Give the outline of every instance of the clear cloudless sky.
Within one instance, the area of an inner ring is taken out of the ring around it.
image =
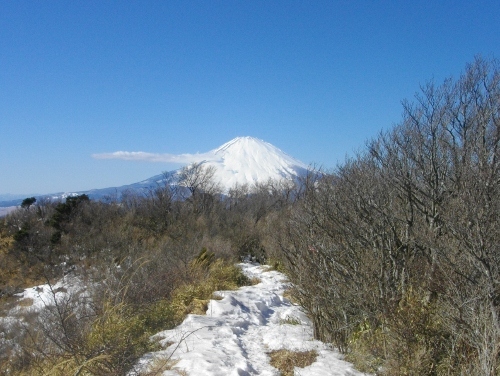
[[[0,5],[0,193],[50,193],[117,186],[136,182],[180,166],[148,162],[93,159],[91,154],[121,151],[141,151],[153,153],[192,153],[209,151],[238,136],[253,136],[271,143],[301,161],[332,168],[384,129],[389,129],[401,119],[403,98],[411,99],[421,85],[431,80],[440,83],[447,77],[458,77],[477,54],[487,58],[500,58],[500,2],[475,0],[409,1],[253,1],[244,0],[210,1],[41,1],[1,0]]]

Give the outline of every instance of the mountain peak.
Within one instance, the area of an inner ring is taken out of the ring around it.
[[[213,150],[214,154],[218,154],[237,153],[243,150],[274,149],[278,152],[282,152],[271,144],[257,138],[252,137],[248,136],[242,137],[237,137],[229,141],[218,148]]]
[[[208,153],[208,157],[204,164],[215,167],[216,171],[215,178],[219,180],[225,189],[227,191],[236,184],[241,185],[247,184],[251,186],[255,184],[267,182],[269,179],[278,180],[284,179],[291,180],[303,174],[307,167],[304,163],[292,157],[273,145],[257,138],[248,136],[244,137],[237,137]]]
[[[229,149],[234,149],[235,147],[242,148],[250,148],[261,147],[266,144],[269,144],[264,141],[253,137],[247,136],[242,137],[237,137],[225,143],[211,152],[220,153],[225,151]]]

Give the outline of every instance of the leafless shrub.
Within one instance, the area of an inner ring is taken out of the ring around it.
[[[422,87],[414,102],[403,101],[404,114],[401,123],[368,143],[366,150],[329,173],[319,172],[305,178],[300,199],[288,214],[288,225],[279,225],[275,242],[279,245],[285,266],[295,284],[294,297],[311,313],[316,337],[333,342],[345,353],[365,340],[365,351],[377,355],[374,364],[383,365],[386,374],[498,374],[500,345],[500,262],[498,248],[500,241],[499,223],[500,201],[500,72],[497,62],[477,58],[457,81],[448,80],[440,86],[430,83]],[[385,343],[384,351],[367,346],[374,337]],[[396,348],[404,349],[412,355],[405,356]]]

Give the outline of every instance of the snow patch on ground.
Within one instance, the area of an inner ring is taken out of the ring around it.
[[[164,376],[179,375],[179,371],[184,371],[186,375],[213,376],[233,375],[238,376],[263,375],[279,375],[279,371],[270,365],[267,353],[272,350],[285,349],[300,351],[315,350],[319,353],[316,362],[305,368],[296,368],[294,374],[304,376],[322,376],[327,375],[350,376],[359,376],[363,374],[355,370],[351,364],[342,360],[342,355],[324,343],[314,340],[311,322],[300,307],[293,304],[282,296],[289,284],[283,274],[255,264],[243,263],[241,267],[247,276],[261,279],[258,285],[243,287],[236,291],[222,291],[218,293],[223,300],[210,300],[206,315],[189,315],[181,325],[174,329],[161,332],[153,336],[165,349],[157,352],[146,354],[138,363],[135,371],[128,374],[131,376],[145,370],[155,359],[165,359],[169,358],[177,360],[174,369],[162,372]]]
[[[59,302],[71,296],[82,299],[87,297],[87,286],[78,278],[70,274],[68,274],[53,284],[44,284],[24,289],[23,292],[14,295],[20,302],[29,300],[30,304],[21,304],[14,307],[10,313],[13,315],[20,313],[29,311],[34,312],[39,312],[50,306],[54,306],[56,302]]]
[[[75,299],[86,299],[88,295],[87,287],[80,279],[71,275],[67,275],[53,284],[44,284],[24,289],[23,292],[13,295],[17,299],[13,307],[7,311],[2,313],[0,317],[0,326],[6,330],[14,328],[18,324],[25,322],[25,317],[31,314],[39,315],[46,309],[71,297]],[[3,337],[0,335],[0,346],[2,343]]]
[[[53,284],[44,284],[25,289],[23,292],[14,295],[15,301],[11,303],[12,308],[4,310],[0,312],[0,352],[8,348],[14,349],[14,351],[21,351],[19,340],[23,327],[31,325],[31,320],[43,318],[43,314],[48,309],[57,303],[59,304],[71,298],[81,300],[87,298],[87,286],[79,279],[71,275],[66,275],[65,277]]]
[[[55,302],[65,298],[70,294],[81,293],[82,289],[81,282],[75,278],[65,277],[53,285],[45,284],[25,289],[22,293],[14,295],[22,300],[31,299],[33,303],[27,307],[21,306],[16,307],[16,310],[22,311],[28,309],[32,311],[40,311],[49,306],[53,306]],[[87,286],[82,286],[84,290]]]

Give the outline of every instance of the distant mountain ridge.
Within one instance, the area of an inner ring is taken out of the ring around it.
[[[201,155],[198,162],[206,166],[212,166],[215,170],[214,178],[218,181],[225,193],[236,185],[242,186],[246,184],[250,187],[259,183],[264,183],[270,180],[293,180],[307,173],[307,165],[292,157],[273,145],[257,138],[247,136],[235,138],[219,147]],[[56,200],[80,194],[86,194],[92,199],[102,199],[106,197],[114,197],[119,198],[123,192],[130,191],[139,192],[162,183],[167,175],[174,178],[179,170],[174,170],[164,174],[160,174],[139,182],[122,186],[75,192],[61,192],[52,194],[36,196]],[[19,199],[20,195],[11,195],[12,199],[0,201],[0,207],[19,206],[25,196]]]

